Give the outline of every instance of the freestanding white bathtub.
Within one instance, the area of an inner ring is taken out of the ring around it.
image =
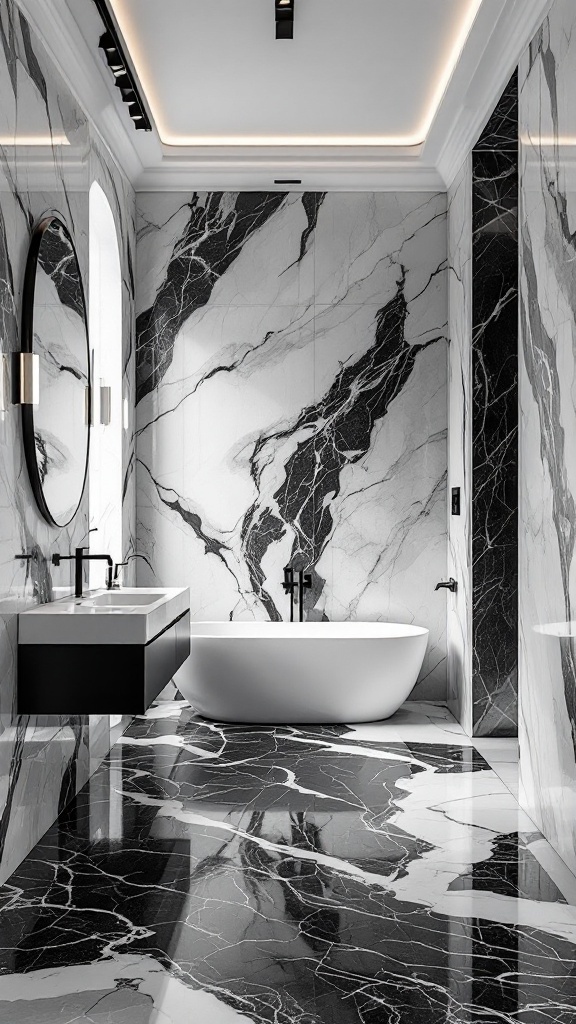
[[[389,623],[351,622],[290,623],[252,622],[192,622],[191,655],[175,675],[175,682],[183,696],[203,716],[220,721],[245,723],[350,723],[381,720],[392,715],[408,697],[417,680],[426,651],[429,630],[422,627]]]

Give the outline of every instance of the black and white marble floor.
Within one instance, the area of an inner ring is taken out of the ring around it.
[[[11,1024],[232,1024],[237,1020],[271,1024],[533,1024],[576,1021],[576,908],[573,897],[546,866],[547,846],[508,788],[444,709],[410,704],[388,723],[352,727],[227,727],[197,719],[182,701],[163,700],[130,727],[84,789],[0,891],[0,1023]]]

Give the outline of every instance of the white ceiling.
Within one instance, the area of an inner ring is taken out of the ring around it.
[[[109,0],[139,77],[162,142],[175,146],[206,145],[419,145],[424,141],[434,114],[483,0],[295,0],[295,27],[293,40],[275,40],[274,0],[130,0]]]
[[[97,43],[103,29],[93,0],[17,0],[120,163],[138,190],[273,189],[275,178],[299,178],[305,190],[441,189],[449,185],[485,122],[522,53],[553,0],[296,0],[294,40],[275,40],[274,0],[109,0],[155,124],[153,132],[136,132]]]

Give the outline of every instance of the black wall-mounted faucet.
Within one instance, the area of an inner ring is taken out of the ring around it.
[[[304,609],[304,590],[312,588],[312,578],[310,573],[307,573],[303,570],[298,570],[298,580],[295,580],[294,569],[289,565],[284,568],[284,578],[283,587],[286,594],[290,594],[290,621],[294,622],[294,608],[295,594],[298,594],[297,600],[299,607],[299,621],[303,623]]]
[[[86,554],[86,547],[76,547],[74,555],[63,556],[57,553],[52,555],[52,565],[59,566],[61,561],[66,560],[70,560],[75,562],[75,597],[80,599],[83,595],[83,565],[85,561],[96,560],[104,560],[108,563],[106,578],[106,588],[111,590],[113,581],[113,570],[114,564],[111,556],[103,554]]]
[[[443,588],[447,589],[456,594],[458,587],[457,580],[450,578],[450,580],[446,582],[440,582],[436,585],[435,590],[436,591]]]
[[[134,559],[140,558],[144,560],[150,568],[150,562],[146,556],[138,553],[133,553],[128,555],[125,561],[115,563],[114,567],[112,589],[120,589],[120,576],[122,568],[126,566]]]

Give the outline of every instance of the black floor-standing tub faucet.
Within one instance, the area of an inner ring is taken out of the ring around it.
[[[284,568],[284,579],[283,586],[285,593],[290,595],[290,622],[294,622],[294,609],[295,595],[297,595],[297,601],[299,608],[299,621],[304,622],[304,590],[312,588],[312,579],[311,574],[301,570],[297,571],[298,580],[295,579],[295,571],[290,565]]]

